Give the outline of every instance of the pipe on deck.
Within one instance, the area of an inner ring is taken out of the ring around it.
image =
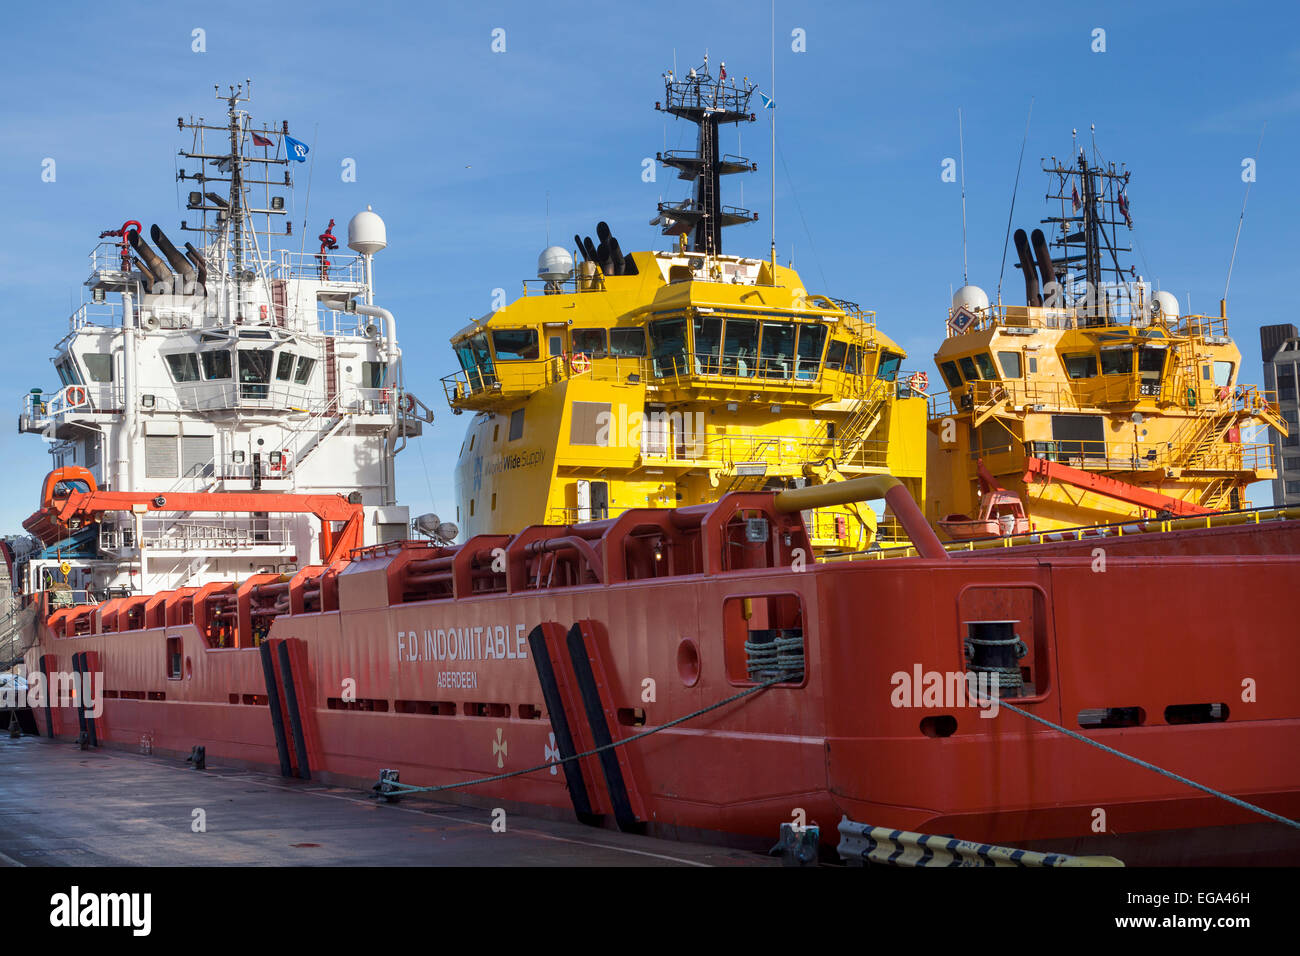
[[[816,508],[882,499],[897,518],[920,555],[924,557],[947,560],[949,555],[902,482],[890,475],[875,475],[781,491],[775,496],[774,505],[777,511],[786,513]]]

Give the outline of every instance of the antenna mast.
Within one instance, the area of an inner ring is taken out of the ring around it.
[[[703,66],[690,70],[687,78],[679,79],[672,73],[665,74],[665,100],[655,104],[656,109],[696,123],[699,127],[696,151],[672,150],[657,154],[658,162],[679,170],[679,178],[695,181],[694,197],[674,203],[659,202],[657,216],[651,224],[661,226],[663,234],[674,236],[689,235],[691,250],[709,256],[718,256],[722,252],[721,231],[724,227],[757,220],[757,214],[741,207],[722,205],[719,178],[727,174],[756,171],[757,166],[744,157],[720,153],[718,134],[720,125],[726,123],[754,122],[757,117],[748,110],[749,100],[757,88],[746,79],[739,87],[728,79],[724,62],[716,79],[710,74],[707,54]]]
[[[962,230],[963,272],[963,285],[968,285],[967,236],[966,201],[966,192],[964,172],[964,141],[962,117],[962,111],[960,107],[958,111],[959,127],[959,151],[961,171]]]

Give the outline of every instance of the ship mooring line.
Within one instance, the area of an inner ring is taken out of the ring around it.
[[[1300,823],[1190,779],[1104,744],[1010,704],[999,698],[996,704],[1096,748],[1216,797],[1242,808],[1295,829],[1300,829]],[[990,700],[975,697],[979,703],[992,704]]]
[[[764,682],[646,731],[613,742],[588,751],[523,769],[482,778],[435,786],[415,786],[392,781],[383,781],[373,787],[377,796],[390,796],[443,791],[488,783],[549,769],[571,761],[587,758],[650,736],[762,691],[789,678],[792,673],[783,673]],[[380,786],[391,788],[381,791]]]

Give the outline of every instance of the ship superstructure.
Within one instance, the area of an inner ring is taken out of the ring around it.
[[[1044,163],[1054,215],[1043,220],[1044,230],[1015,232],[1015,244],[1026,292],[1026,305],[991,304],[983,290],[968,284],[954,295],[945,338],[934,359],[949,391],[932,401],[927,515],[954,539],[1093,525],[1139,517],[1195,515],[1247,507],[1246,486],[1275,476],[1275,464],[1262,429],[1269,424],[1286,432],[1273,397],[1241,382],[1241,354],[1229,335],[1225,302],[1215,315],[1184,314],[1175,295],[1156,289],[1125,262],[1125,234],[1133,228],[1127,189],[1132,172],[1079,150],[1071,160]]]
[[[287,573],[327,559],[344,541],[359,545],[408,536],[408,514],[395,501],[393,458],[431,415],[404,387],[393,316],[373,303],[372,256],[387,244],[383,221],[369,209],[351,219],[346,238],[355,255],[337,253],[333,219],[309,252],[289,220],[297,144],[287,128],[255,125],[247,110],[251,84],[216,93],[226,114],[217,122],[180,118],[177,127],[193,136],[177,163],[188,212],[175,242],[160,226],[131,221],[104,232],[92,253],[83,297],[52,357],[60,385],[24,395],[19,430],[46,437],[55,468],[43,489],[40,510],[24,524],[42,545],[22,559],[15,571],[25,591],[64,588],[69,603],[194,587],[261,573]]]
[[[786,488],[888,472],[904,481],[918,501],[923,498],[925,402],[921,380],[899,370],[907,354],[876,326],[874,314],[851,302],[808,292],[798,273],[774,259],[723,254],[723,228],[757,220],[756,213],[722,203],[721,178],[756,170],[756,163],[721,149],[719,128],[752,121],[750,81],[711,75],[707,62],[684,77],[666,73],[664,95],[655,108],[698,126],[697,149],[664,151],[656,159],[693,186],[690,199],[661,203],[652,224],[677,241],[671,250],[624,252],[606,223],[597,225],[597,238],[574,236],[576,256],[558,245],[542,252],[537,280],[524,281],[524,296],[467,326],[451,338],[461,369],[443,380],[453,410],[473,413],[457,467],[458,523],[469,533],[513,533],[536,522],[575,523],[614,517],[631,508],[687,506],[715,501],[728,492]],[[807,517],[818,550],[861,548],[898,536],[892,520],[879,527],[876,514],[853,507],[819,509]]]

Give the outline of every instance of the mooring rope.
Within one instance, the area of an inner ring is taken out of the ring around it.
[[[796,672],[786,672],[743,691],[653,728],[590,750],[520,770],[448,784],[433,786],[414,786],[395,781],[381,781],[372,788],[381,797],[444,791],[493,782],[553,768],[567,762],[587,758],[650,736],[757,693],[786,680]]]
[[[998,707],[1005,708],[1096,748],[1216,797],[1272,820],[1300,830],[1300,823],[1170,771],[1144,760],[1122,752],[1046,719],[1010,704],[999,698],[996,703]],[[973,695],[980,704],[992,704],[992,701]]]

